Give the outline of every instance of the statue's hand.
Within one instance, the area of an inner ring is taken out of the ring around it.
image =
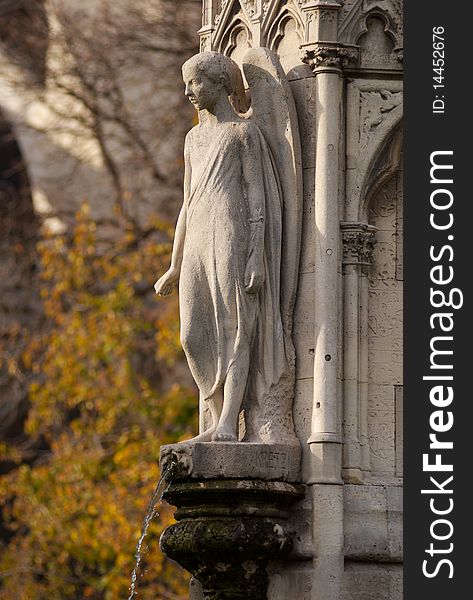
[[[179,273],[171,267],[155,284],[154,287],[156,294],[162,296],[166,296],[172,293],[174,286],[179,280]]]
[[[260,289],[264,281],[264,272],[263,268],[262,261],[254,261],[250,259],[247,266],[245,276],[245,291],[249,294],[256,294]]]

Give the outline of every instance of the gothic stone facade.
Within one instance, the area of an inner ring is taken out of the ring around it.
[[[200,49],[221,51],[239,63],[248,47],[266,46],[278,53],[296,100],[302,144],[304,184],[304,220],[299,283],[294,335],[297,354],[297,381],[294,413],[296,429],[302,448],[302,482],[306,487],[306,498],[293,514],[296,543],[292,561],[271,567],[269,600],[399,600],[402,596],[402,425],[403,410],[402,351],[403,220],[402,211],[402,3],[398,0],[204,0]]]

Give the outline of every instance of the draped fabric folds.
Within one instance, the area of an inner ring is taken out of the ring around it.
[[[282,213],[282,194],[268,146],[257,125],[247,120],[219,124],[212,145],[204,150],[193,144],[191,131],[186,143],[192,167],[189,196],[186,200],[186,232],[180,282],[181,341],[193,376],[204,399],[208,399],[224,384],[228,371],[235,360],[246,351],[250,357],[250,369],[247,384],[247,395],[261,401],[279,381],[288,369],[280,310]],[[259,186],[264,192],[264,283],[258,294],[248,294],[245,290],[245,272],[250,251],[250,222],[252,218],[248,198],[248,185]],[[243,177],[243,162],[248,159],[248,138],[257,151],[252,154],[256,179],[246,184]]]

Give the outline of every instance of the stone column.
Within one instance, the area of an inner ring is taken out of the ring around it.
[[[365,362],[367,368],[367,335],[365,331],[367,324],[367,302],[366,273],[371,265],[376,227],[361,223],[341,223],[343,243],[343,320],[344,324],[343,397],[343,430],[344,436],[343,473],[345,481],[356,483],[362,483],[362,471],[366,469],[366,461],[365,450],[368,446],[367,431],[367,382],[365,375]]]
[[[370,448],[368,430],[368,384],[369,374],[368,361],[369,363],[368,334],[369,302],[369,272],[372,261],[372,255],[371,255],[369,264],[361,264],[360,294],[360,331],[359,354],[360,373],[359,374],[359,396],[360,418],[360,448],[361,470],[368,473],[371,469]]]
[[[323,41],[303,44],[304,61],[310,65],[317,80],[316,116],[317,124],[315,198],[315,222],[316,230],[315,253],[315,335],[316,343],[314,361],[314,399],[312,415],[311,435],[308,441],[313,456],[310,483],[339,483],[341,474],[341,409],[339,405],[338,382],[339,365],[338,346],[338,294],[340,217],[339,202],[339,148],[342,125],[342,106],[343,66],[357,55],[355,50],[337,44],[337,15],[340,5],[335,3],[318,3],[307,9],[314,35]]]
[[[339,4],[334,2],[309,2],[305,7],[309,38],[302,48],[304,53],[303,60],[310,65],[316,78],[316,116],[315,223],[315,329],[314,386],[311,432],[308,442],[311,452],[309,484],[313,503],[313,521],[314,557],[312,587],[312,600],[340,600],[344,566],[343,548],[344,542],[343,527],[342,442],[341,410],[338,378],[340,370],[338,318],[339,299],[340,197],[339,189],[340,163],[340,141],[343,124],[342,118],[343,68],[346,62],[355,55],[354,49],[345,47],[337,43],[337,27]]]

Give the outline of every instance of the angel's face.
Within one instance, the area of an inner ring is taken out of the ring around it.
[[[222,92],[222,87],[203,73],[192,68],[183,70],[183,78],[185,86],[185,94],[197,110],[207,110],[212,112]]]

